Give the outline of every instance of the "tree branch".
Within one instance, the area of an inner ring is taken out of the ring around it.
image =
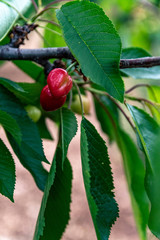
[[[3,45],[5,46],[0,46],[0,60],[29,60],[37,62],[41,60],[48,60],[52,58],[56,58],[60,59],[63,58],[70,59],[74,59],[74,58],[70,51],[68,47],[53,48],[49,48],[29,49],[25,49],[13,48],[8,45]],[[121,59],[120,62],[120,69],[131,68],[142,68],[146,67],[147,68],[160,65],[160,57],[144,57],[146,58],[126,59]]]
[[[144,58],[128,59],[121,59],[120,62],[120,69],[129,68],[142,68],[146,67],[147,68],[155,66],[159,66],[160,64],[160,57],[144,57]]]
[[[47,60],[53,58],[59,58],[74,59],[74,58],[70,51],[67,47],[55,48],[48,48],[30,49],[26,49],[12,48],[6,45],[4,46],[0,46],[0,60],[30,60],[38,62],[38,61],[43,60]]]

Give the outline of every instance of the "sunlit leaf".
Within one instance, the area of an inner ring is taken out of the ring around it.
[[[19,16],[18,12],[13,8],[16,8],[21,14],[25,13],[30,6],[32,4],[30,0],[22,0],[24,1],[18,0],[2,0],[4,1],[0,1],[0,21],[1,25],[0,30],[0,41],[6,36],[9,31],[13,26],[16,21],[19,17]],[[8,3],[10,6],[9,6],[5,3]]]
[[[95,83],[103,87],[107,92],[120,101],[123,102],[124,89],[124,85],[119,72],[119,64],[121,49],[121,43],[120,38],[111,22],[100,7],[93,3],[86,1],[75,1],[66,4],[62,6],[60,10],[57,10],[57,17],[63,29],[64,35],[65,40],[72,53],[80,64],[81,67],[84,74],[88,77]]]

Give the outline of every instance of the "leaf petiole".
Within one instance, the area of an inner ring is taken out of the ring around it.
[[[74,84],[77,90],[79,97],[82,111],[82,117],[84,114],[84,109],[82,100],[80,91],[79,87],[76,82],[73,81]]]
[[[45,26],[42,26],[38,25],[38,27],[45,29],[54,33],[55,34],[60,35],[58,36],[62,36],[63,35],[58,32]]]
[[[68,71],[78,63],[76,61],[70,65],[66,70],[68,72],[70,72]]]

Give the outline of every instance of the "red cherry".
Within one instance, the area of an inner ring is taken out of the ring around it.
[[[57,98],[53,97],[48,87],[48,85],[47,85],[42,89],[40,97],[40,103],[42,107],[45,111],[52,111],[56,110],[61,107],[62,107],[66,100],[66,96],[61,96],[63,97]]]
[[[53,96],[57,98],[64,96],[68,94],[72,87],[72,80],[71,76],[68,75],[67,71],[64,71],[66,70],[59,68],[55,68],[57,69],[52,70],[49,74],[47,78],[47,82],[50,90]]]

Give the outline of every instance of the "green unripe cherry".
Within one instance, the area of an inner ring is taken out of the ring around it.
[[[72,102],[71,107],[72,111],[76,112],[74,113],[82,114],[81,104],[80,101],[78,93],[77,95],[76,93],[74,101]],[[84,113],[87,114],[91,113],[90,112],[90,102],[87,96],[83,95],[81,95],[83,105],[84,109]]]
[[[27,105],[25,108],[26,111],[30,119],[32,119],[33,122],[37,122],[40,118],[41,117],[41,113],[40,109],[39,109],[36,107],[32,105]]]

